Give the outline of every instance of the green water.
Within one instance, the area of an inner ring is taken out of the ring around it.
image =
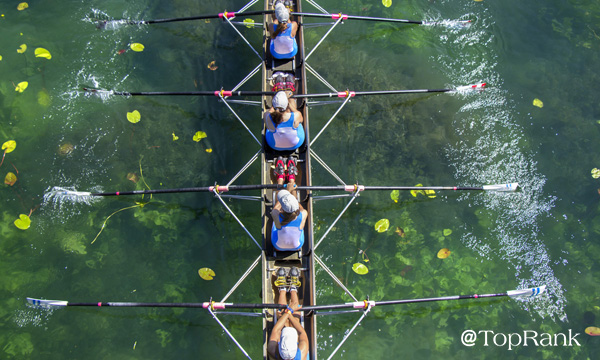
[[[345,182],[372,185],[472,185],[519,182],[523,191],[513,194],[438,192],[434,199],[402,193],[396,204],[387,192],[361,194],[316,252],[358,299],[386,300],[497,292],[546,284],[549,294],[534,301],[487,300],[431,303],[374,308],[337,354],[345,358],[528,358],[595,359],[599,340],[584,333],[586,326],[600,326],[598,246],[598,182],[589,172],[600,165],[597,61],[600,47],[599,4],[591,1],[558,2],[428,1],[395,2],[387,9],[379,1],[318,2],[330,12],[411,19],[472,19],[468,28],[394,25],[348,21],[338,26],[308,62],[338,90],[369,90],[443,88],[487,81],[486,92],[463,95],[405,95],[356,98],[342,110],[312,148]],[[108,198],[88,204],[69,201],[44,201],[44,195],[55,186],[86,191],[125,191],[146,188],[178,188],[227,183],[260,148],[235,117],[213,98],[167,97],[101,98],[80,93],[82,86],[129,91],[183,91],[231,89],[260,61],[232,29],[216,20],[98,30],[92,19],[155,19],[217,13],[241,8],[244,4],[231,0],[221,3],[181,1],[64,1],[31,3],[27,10],[16,11],[17,2],[0,2],[0,143],[15,139],[17,148],[5,157],[0,174],[16,173],[18,181],[0,190],[0,349],[2,358],[89,359],[242,358],[242,354],[209,314],[201,310],[72,308],[50,311],[27,307],[25,297],[81,301],[198,302],[221,299],[261,252],[216,198],[204,193]],[[490,337],[486,347],[481,337],[472,348],[461,344],[461,334],[466,330],[500,333],[578,333],[579,346],[496,346]],[[319,317],[319,357],[326,359],[359,317],[357,313]],[[262,355],[261,321],[255,318],[223,316],[219,317],[254,359]],[[348,201],[330,200],[315,202],[315,239],[320,238]],[[225,200],[255,238],[260,241],[259,203]],[[319,305],[351,301],[323,271],[317,270]],[[256,269],[228,300],[234,302],[260,302],[260,273]],[[336,110],[335,104],[310,108],[311,133],[316,134]],[[261,131],[260,113],[256,107],[232,106],[257,137]],[[337,181],[317,163],[313,163],[313,184],[332,185]],[[254,164],[234,183],[253,184],[260,182],[260,164]],[[305,31],[307,47],[313,48],[327,28],[310,28]],[[350,269],[363,258],[359,250],[367,250],[369,273],[361,277]],[[261,45],[261,30],[239,29],[257,49]],[[31,211],[31,229],[17,230],[12,221]],[[211,267],[217,275],[212,282],[201,280],[196,271],[201,267]],[[377,234],[373,225],[382,217],[390,220],[389,231]],[[308,78],[310,92],[330,91],[312,76]],[[131,125],[125,115],[135,109],[141,113],[141,122]],[[144,52],[119,52],[136,42],[144,44]],[[35,58],[37,47],[49,49],[53,59]],[[257,90],[261,83],[256,77],[241,89]],[[114,214],[92,245],[106,218],[125,207],[135,207]],[[191,140],[197,130],[209,135],[198,143]],[[22,94],[13,90],[22,80],[30,84]],[[435,256],[442,247],[452,254],[442,261]],[[65,143],[73,146],[67,155],[58,150]],[[144,181],[128,181],[129,172],[142,177]],[[543,109],[531,105],[536,97],[544,102]],[[21,44],[28,45],[25,54],[16,53]],[[317,12],[306,3],[303,10]],[[213,60],[218,69],[207,68]]]

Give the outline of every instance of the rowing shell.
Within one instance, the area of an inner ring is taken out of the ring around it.
[[[300,306],[315,305],[315,276],[314,271],[312,203],[309,190],[298,190],[299,203],[309,212],[304,229],[304,244],[300,251],[288,252],[277,251],[273,246],[271,240],[272,220],[270,214],[274,204],[273,190],[265,188],[262,192],[262,237],[263,241],[262,262],[262,299],[264,304],[278,303],[278,293],[273,284],[275,271],[280,267],[284,267],[288,269],[293,266],[301,269],[301,280],[302,284],[298,292]],[[270,42],[268,26],[272,21],[271,14],[264,14],[264,40],[263,47],[264,61],[262,67],[263,80],[261,89],[266,92],[271,91],[272,85],[270,80],[275,72],[281,71],[293,74],[296,79],[295,85],[297,94],[307,94],[305,70],[303,28],[299,26],[296,35],[298,50],[296,57],[287,61],[275,60],[269,53]],[[311,180],[309,148],[310,141],[309,130],[309,120],[306,102],[298,101],[298,109],[302,114],[304,120],[303,125],[306,134],[304,144],[298,149],[294,151],[276,151],[270,148],[263,140],[262,165],[262,184],[276,184],[276,180],[273,175],[274,163],[278,156],[288,157],[292,155],[297,156],[298,173],[296,180],[297,185],[312,185]],[[317,333],[315,316],[304,314],[302,323],[309,340],[309,359],[316,359],[316,337]],[[264,340],[263,353],[264,358],[268,359],[267,347],[271,331],[276,322],[276,310],[272,309],[264,310],[263,327]],[[263,112],[268,110],[271,104],[271,97],[263,96],[262,101]],[[296,1],[293,5],[292,12],[301,12],[300,2]],[[273,6],[271,1],[266,0],[264,10],[272,10]],[[263,128],[263,139],[267,129]],[[303,22],[299,18],[298,23]]]

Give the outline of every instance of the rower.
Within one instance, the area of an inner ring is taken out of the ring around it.
[[[279,191],[276,196],[277,201],[271,212],[273,223],[271,231],[271,241],[276,250],[283,251],[295,251],[301,249],[304,243],[304,227],[309,213],[299,203],[296,197],[296,191],[295,189],[290,192],[286,190]],[[296,185],[292,181],[292,187]],[[279,163],[281,158],[277,159]]]
[[[297,149],[304,143],[305,137],[305,133],[302,125],[303,121],[303,117],[301,112],[297,110],[295,99],[288,99],[294,93],[290,92],[278,91],[272,100],[272,106],[268,111],[264,113],[263,119],[267,129],[265,134],[266,142],[272,149],[280,151],[293,150]]]
[[[278,303],[287,307],[285,310],[278,312],[278,320],[273,328],[268,341],[267,350],[270,356],[275,359],[297,359],[306,360],[308,353],[308,337],[306,332],[300,322],[298,289],[301,285],[300,278],[300,270],[293,266],[289,271],[290,282],[287,281],[288,274],[285,268],[280,267],[277,272],[277,278],[274,285],[278,286],[279,294],[279,299]],[[288,306],[287,302],[287,293],[290,292],[290,302]]]
[[[282,2],[278,2],[275,6],[275,13],[273,17],[273,23],[268,27],[271,38],[270,51],[273,57],[277,59],[289,59],[294,57],[298,51],[298,46],[295,38],[298,27],[297,21],[289,21],[290,16],[290,12]]]

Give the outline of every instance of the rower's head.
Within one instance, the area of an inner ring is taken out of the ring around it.
[[[286,213],[294,213],[299,210],[299,203],[296,197],[292,195],[289,191],[285,190],[280,190],[277,195],[278,200],[281,205],[281,209]]]
[[[295,359],[298,348],[298,333],[295,328],[291,327],[284,327],[281,332],[279,347],[279,353],[282,359]]]
[[[275,14],[278,21],[283,24],[283,23],[287,23],[289,21],[290,13],[289,11],[283,3],[280,2],[275,5]]]
[[[280,112],[285,112],[288,107],[289,102],[288,99],[287,95],[285,91],[280,91],[275,94],[275,95],[272,100],[272,105],[274,109]]]

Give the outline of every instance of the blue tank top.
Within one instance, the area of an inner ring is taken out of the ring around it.
[[[296,219],[285,225],[283,225],[281,229],[277,229],[273,221],[271,237],[273,246],[278,250],[283,251],[294,251],[298,250],[303,246],[304,240],[304,230],[300,228],[304,213],[300,212]],[[280,222],[284,219],[280,213],[279,218]]]
[[[304,142],[306,136],[301,123],[296,130],[293,128],[294,120],[294,113],[292,112],[289,120],[282,123],[276,126],[276,131],[272,132],[271,130],[267,129],[265,136],[268,145],[272,148],[279,151],[286,150],[294,150],[300,147]],[[271,115],[269,114],[270,121],[272,121]]]
[[[296,356],[295,354],[294,360],[302,360],[301,357],[301,351],[298,347],[297,351]],[[309,355],[308,353],[305,360],[309,360]],[[278,342],[278,346],[279,348],[279,344]]]
[[[288,59],[292,58],[297,54],[298,50],[296,39],[291,36],[292,29],[292,25],[293,24],[289,23],[287,29],[281,33],[277,35],[276,39],[271,39],[270,50],[273,57],[277,59]],[[277,29],[278,25],[274,25],[274,31],[278,30]]]

